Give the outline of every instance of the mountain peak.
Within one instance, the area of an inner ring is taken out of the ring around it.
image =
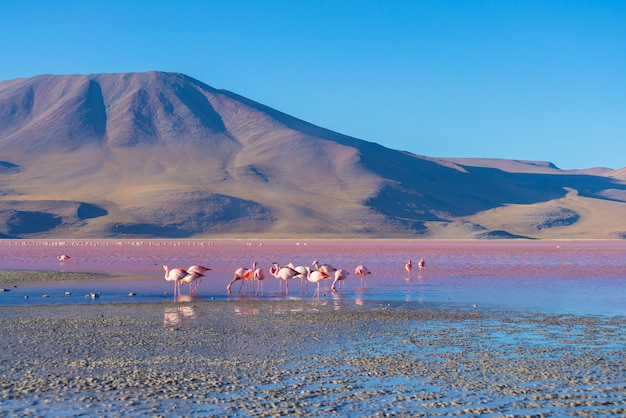
[[[0,82],[0,237],[182,237],[260,235],[264,236],[477,238],[502,236],[529,237],[626,237],[626,222],[614,213],[622,213],[626,199],[626,184],[617,178],[560,170],[551,163],[517,160],[432,158],[394,150],[319,127],[231,92],[216,89],[183,74],[153,71],[144,73],[72,75],[46,75]]]

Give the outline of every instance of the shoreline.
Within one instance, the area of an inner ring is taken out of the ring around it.
[[[329,301],[247,300],[243,301],[208,301],[0,307],[0,323],[6,336],[0,344],[0,392],[4,400],[0,406],[4,413],[45,415],[54,412],[132,415],[158,414],[173,415],[320,416],[406,414],[441,416],[460,414],[568,415],[573,411],[595,415],[623,415],[626,411],[626,366],[625,317],[450,309],[433,307],[407,308],[404,304],[356,306],[336,304]]]
[[[30,284],[57,282],[67,282],[97,280],[103,280],[114,279],[121,276],[111,274],[99,273],[77,272],[71,272],[52,270],[28,270],[12,269],[4,270],[0,269],[0,287],[4,286],[7,287]]]

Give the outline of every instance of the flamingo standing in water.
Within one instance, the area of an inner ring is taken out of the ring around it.
[[[288,267],[283,267],[282,269],[278,263],[274,262],[272,268],[270,268],[270,273],[275,277],[280,280],[284,280],[286,284],[286,297],[288,294],[288,284],[290,280],[299,274],[298,270]]]
[[[71,258],[70,256],[66,254],[63,254],[56,257],[59,261],[61,261],[62,262],[67,260]]]
[[[333,265],[325,264],[319,264],[318,260],[314,260],[312,264],[318,271],[322,271],[324,273],[328,276],[330,276],[334,274],[334,273],[337,269],[332,266]]]
[[[227,289],[228,294],[230,294],[233,283],[239,280],[242,280],[242,287],[243,285],[243,281],[246,280],[252,279],[252,275],[253,273],[251,269],[247,269],[244,267],[240,267],[235,270],[233,279],[228,284],[226,289]],[[241,286],[240,289],[241,291]]]
[[[200,274],[194,280],[189,282],[190,284],[190,294],[195,294],[197,291],[198,285],[202,282],[201,277],[203,277],[205,273],[212,270],[213,269],[200,265],[191,265],[187,270],[188,273],[193,274],[195,273]],[[191,286],[195,281],[195,288],[192,289]]]
[[[337,292],[336,287],[336,283],[341,280],[341,284],[348,277],[349,273],[347,270],[341,269],[339,269],[335,271],[335,278],[331,286],[332,291],[335,293]]]
[[[425,268],[425,262],[423,258],[421,258],[418,263],[419,268],[420,270],[424,268]]]
[[[412,263],[410,259],[406,264],[405,267],[405,268],[407,271],[410,278],[410,274],[412,267]]]
[[[313,296],[314,299],[317,295],[318,299],[320,295],[320,282],[329,277],[330,276],[321,271],[317,270],[313,270],[313,271],[308,267],[306,267],[307,271],[307,281],[309,282],[316,283],[317,285],[317,289]]]
[[[361,277],[361,284],[362,286],[366,285],[366,277],[372,273],[363,265],[360,265],[355,268],[355,274]]]
[[[265,279],[265,275],[262,269],[260,268],[256,268],[257,264],[255,261],[253,264],[253,283],[257,283],[257,289],[255,295],[256,296],[258,296],[259,290],[260,289],[261,290],[261,294],[263,294],[263,280]]]
[[[185,283],[189,283],[190,287],[190,295],[194,295],[195,294],[197,290],[197,286],[201,280],[201,277],[204,277],[204,274],[194,271],[193,272],[187,271],[187,275],[186,275],[181,279],[180,280],[179,284]],[[195,282],[196,284],[195,289],[193,285]]]
[[[298,273],[294,278],[300,278],[301,282],[301,288],[303,287],[307,278],[308,273],[307,272],[306,267],[302,266],[295,266],[291,263],[289,263],[285,266],[295,270],[299,272]],[[307,283],[308,285],[308,280]]]
[[[185,270],[180,268],[169,269],[167,265],[163,264],[162,267],[165,271],[165,280],[174,282],[174,296],[175,298],[179,295],[180,281],[189,273]]]

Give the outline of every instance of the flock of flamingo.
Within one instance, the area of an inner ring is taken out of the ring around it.
[[[288,296],[290,279],[299,279],[301,288],[306,285],[306,292],[308,295],[308,283],[316,284],[317,288],[312,297],[320,298],[320,285],[324,280],[333,279],[331,290],[337,293],[337,285],[343,283],[350,273],[344,269],[338,269],[328,264],[320,264],[316,259],[311,266],[295,266],[291,263],[282,267],[275,261],[269,269],[269,273],[279,280],[282,288],[282,282],[285,281],[285,292]],[[193,265],[186,269],[180,268],[170,268],[165,264],[161,265],[165,271],[165,280],[169,281],[174,283],[174,294],[175,298],[181,295],[181,285],[189,282],[190,290],[190,295],[195,295],[199,284],[206,273],[212,269],[201,265]],[[266,276],[263,270],[254,261],[252,268],[240,267],[235,270],[233,278],[226,287],[227,293],[231,294],[233,283],[241,281],[239,291],[247,290],[249,283],[252,283],[252,291],[257,296],[263,293],[263,282]],[[354,270],[354,274],[361,278],[361,284],[365,285],[366,277],[372,273],[363,265],[359,265]],[[405,268],[410,277],[412,266],[411,259],[406,263]],[[418,263],[419,270],[425,268],[424,259],[420,259]]]

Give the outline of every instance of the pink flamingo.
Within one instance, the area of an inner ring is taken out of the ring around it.
[[[355,274],[361,277],[361,284],[362,286],[366,285],[366,277],[372,273],[363,265],[360,265],[355,268]]]
[[[61,261],[62,262],[67,260],[71,258],[70,256],[66,254],[63,254],[56,257],[59,261]]]
[[[349,273],[347,270],[341,269],[339,269],[335,271],[335,278],[331,286],[332,291],[336,294],[337,291],[335,286],[338,281],[341,281],[341,283],[348,277]]]
[[[288,284],[290,280],[299,274],[299,272],[293,268],[287,267],[280,268],[278,263],[274,262],[272,268],[270,268],[270,273],[275,277],[280,280],[285,281],[286,285],[286,295],[288,295]]]
[[[228,294],[230,294],[233,283],[239,280],[242,280],[242,285],[243,287],[243,282],[244,280],[248,280],[252,278],[252,271],[251,269],[247,269],[243,267],[240,267],[235,270],[233,279],[231,280],[227,286],[227,290]],[[241,291],[241,286],[240,289]]]
[[[186,275],[181,279],[180,280],[180,284],[185,283],[189,283],[190,287],[190,295],[191,295],[195,294],[197,290],[197,286],[202,277],[204,277],[204,274],[197,272],[196,271],[192,272],[187,271],[187,275]],[[196,283],[196,287],[194,289],[193,284]]]
[[[265,279],[265,275],[262,269],[260,268],[256,268],[257,264],[255,261],[253,264],[253,283],[257,283],[257,289],[255,295],[256,296],[258,296],[259,290],[260,289],[261,290],[261,294],[263,294],[263,280]]]
[[[337,269],[332,266],[333,265],[325,264],[319,264],[318,260],[314,260],[312,264],[318,270],[324,272],[327,276],[331,276]]]
[[[406,264],[405,267],[405,268],[407,271],[410,278],[410,274],[412,267],[412,263],[410,259]]]
[[[329,277],[330,276],[323,272],[322,271],[316,270],[311,271],[309,267],[306,267],[307,271],[307,281],[309,282],[316,283],[317,285],[317,289],[313,296],[314,299],[317,295],[318,299],[320,295],[320,282]],[[308,290],[307,293],[308,295]]]
[[[418,265],[420,270],[424,268],[425,268],[425,262],[423,258],[419,260]]]
[[[306,267],[302,266],[295,266],[291,263],[289,263],[285,266],[295,270],[299,272],[298,273],[294,278],[300,278],[301,282],[301,288],[303,287],[307,278],[308,273],[307,272]],[[307,283],[308,285],[308,280]]]
[[[165,271],[165,280],[174,282],[174,296],[175,298],[179,295],[180,281],[189,273],[185,270],[180,268],[169,269],[167,265],[163,264],[162,267]]]
[[[202,281],[200,277],[204,277],[205,273],[212,270],[213,269],[200,265],[191,265],[187,270],[187,272],[191,274],[195,273],[200,274],[194,280],[189,282],[190,284],[190,294],[195,294],[197,291],[198,286],[201,282]],[[195,281],[195,288],[193,289],[192,290],[191,286]]]

